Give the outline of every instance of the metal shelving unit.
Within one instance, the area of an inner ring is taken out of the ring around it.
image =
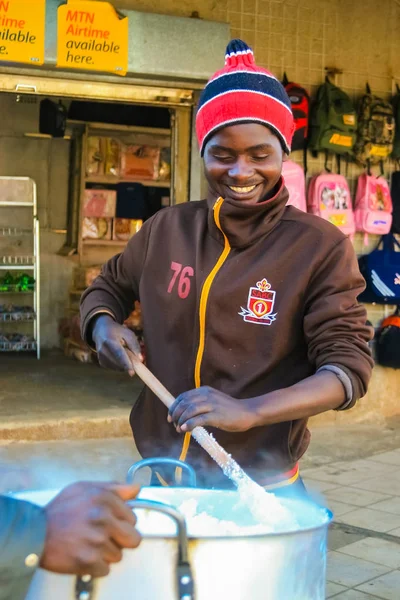
[[[21,322],[32,321],[37,317],[33,311],[20,311],[14,310],[11,312],[0,312],[0,323],[4,322],[8,323],[9,322]]]
[[[4,307],[0,314],[0,352],[35,352],[38,359],[40,358],[40,267],[39,224],[37,212],[37,194],[35,181],[27,177],[0,177],[0,242],[4,244],[7,238],[15,240],[29,240],[28,245],[32,247],[22,253],[10,253],[9,249],[5,252],[0,245],[0,303]],[[1,283],[3,272],[11,272],[14,278],[27,273],[33,278],[34,282]],[[29,208],[31,212],[32,228],[17,226],[21,221],[20,211]],[[32,330],[32,336],[13,332],[12,325],[28,324]],[[7,212],[7,221],[13,220],[13,223],[4,223],[2,218]],[[22,295],[25,299],[22,308],[19,299]],[[27,307],[27,295],[31,296],[31,301]]]

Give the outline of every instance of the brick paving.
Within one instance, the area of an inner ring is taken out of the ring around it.
[[[328,544],[327,597],[344,600],[365,600],[372,599],[399,600],[400,594],[400,449],[377,453],[365,458],[352,461],[339,461],[312,468],[304,469],[302,474],[308,489],[319,499],[324,498],[326,504],[334,513],[334,524],[331,530]]]

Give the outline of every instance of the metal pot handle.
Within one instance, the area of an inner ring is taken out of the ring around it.
[[[128,484],[133,483],[135,476],[139,470],[146,467],[150,467],[152,468],[158,465],[166,465],[171,466],[171,465],[186,471],[189,477],[189,483],[188,487],[196,487],[197,483],[196,478],[196,474],[193,468],[188,464],[177,459],[166,457],[160,458],[150,458],[144,459],[132,465],[128,471],[126,481]]]
[[[177,589],[178,591],[177,600],[195,600],[193,577],[188,559],[188,542],[186,522],[182,514],[174,508],[168,505],[159,502],[147,500],[134,500],[127,503],[132,510],[144,509],[159,512],[173,519],[177,526],[178,538]],[[88,576],[77,577],[76,590],[76,600],[93,600],[92,595],[94,586],[92,577]]]

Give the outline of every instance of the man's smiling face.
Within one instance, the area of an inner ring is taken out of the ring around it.
[[[212,136],[205,146],[204,157],[204,166],[206,178],[213,193],[227,200],[241,201],[250,204],[255,204],[273,196],[281,175],[283,161],[286,157],[279,140],[266,126],[256,123],[245,123],[225,127]]]

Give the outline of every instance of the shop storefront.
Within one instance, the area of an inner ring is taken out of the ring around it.
[[[126,11],[117,13],[108,5],[118,22],[126,28],[126,75],[113,74],[109,56],[112,45],[112,25],[101,50],[88,59],[95,38],[103,36],[95,21],[104,8],[104,3],[71,1],[47,0],[44,62],[40,68],[31,68],[30,64],[0,62],[0,103],[3,109],[2,164],[0,175],[7,178],[21,176],[31,178],[26,190],[35,189],[37,200],[34,211],[38,229],[31,241],[41,251],[31,252],[27,236],[31,226],[20,227],[21,212],[15,207],[2,207],[1,255],[7,259],[0,273],[4,295],[4,311],[13,322],[0,327],[5,349],[35,350],[60,345],[59,322],[64,319],[61,338],[70,341],[70,317],[77,314],[79,297],[105,260],[121,251],[143,222],[163,207],[200,198],[202,185],[197,152],[193,152],[192,114],[198,91],[215,68],[229,38],[228,24]],[[17,295],[26,276],[30,276],[23,298]],[[24,256],[33,258],[21,263],[21,244],[26,248]],[[15,203],[19,183],[15,179],[15,191],[9,199]],[[202,48],[202,52],[188,53],[188,46]],[[98,67],[85,68],[86,62],[95,62]],[[70,62],[79,51],[82,60]],[[0,10],[8,19],[4,2]],[[60,40],[67,30],[71,35],[65,40]],[[123,48],[123,33],[117,42]],[[35,273],[28,270],[31,261]],[[12,312],[20,315],[17,321]],[[84,10],[89,3],[91,11]]]

